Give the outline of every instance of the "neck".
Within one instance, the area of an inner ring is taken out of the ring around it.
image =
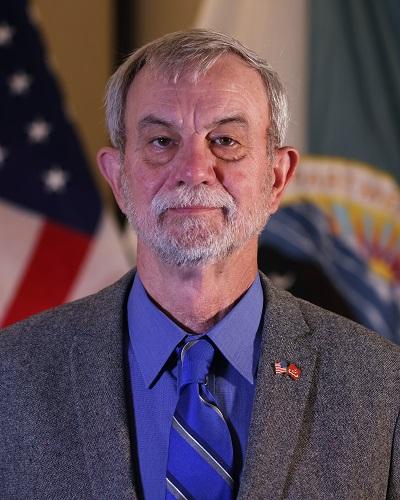
[[[189,331],[195,333],[202,333],[208,330],[224,317],[251,285],[257,274],[257,238],[253,238],[243,247],[230,255],[222,262],[202,265],[181,267],[168,265],[161,261],[153,251],[146,247],[139,241],[138,245],[137,264],[138,273],[147,292],[158,305],[179,324]]]

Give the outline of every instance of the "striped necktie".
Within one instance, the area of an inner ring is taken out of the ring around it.
[[[173,419],[170,436],[167,469],[167,486],[166,499],[225,500],[234,498],[235,486],[232,475],[233,463],[233,453],[232,442],[229,430],[224,418],[207,386],[207,375],[214,353],[214,347],[205,339],[188,341],[180,351],[180,379],[179,398]]]

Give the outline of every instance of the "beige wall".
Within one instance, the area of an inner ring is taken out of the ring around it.
[[[139,45],[143,44],[166,33],[180,30],[192,27],[202,1],[200,0],[135,0],[137,18],[135,23],[136,29],[135,37]]]
[[[91,164],[95,165],[95,154],[99,147],[107,143],[103,122],[102,101],[105,83],[111,71],[113,48],[113,0],[32,0],[33,7],[46,43],[52,66],[61,84],[72,118],[77,125],[86,151]]]

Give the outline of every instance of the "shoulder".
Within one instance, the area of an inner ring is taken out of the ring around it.
[[[262,355],[266,365],[273,367],[274,361],[281,359],[295,362],[312,380],[315,403],[321,412],[329,414],[332,419],[339,411],[343,416],[354,411],[363,421],[371,415],[378,415],[381,427],[386,426],[386,434],[391,435],[399,415],[400,381],[400,347],[361,325],[295,297],[289,293],[276,288],[266,278],[262,277],[266,305],[264,319],[264,331],[262,349]]]
[[[38,314],[0,330],[0,358],[9,356],[12,351],[14,359],[20,355],[25,356],[31,355],[33,350],[36,356],[40,350],[45,349],[47,353],[52,350],[62,351],[63,345],[69,345],[76,335],[90,335],[94,330],[99,334],[108,328],[109,324],[113,321],[117,323],[122,320],[124,308],[133,278],[135,272],[131,271],[114,284],[90,296],[54,308]]]
[[[281,324],[286,325],[287,332],[302,332],[298,334],[322,354],[349,364],[354,363],[354,366],[368,365],[380,370],[385,366],[388,370],[393,371],[395,367],[400,371],[400,346],[393,343],[385,338],[357,323],[313,304],[298,298],[287,292],[276,288],[263,274],[261,277],[267,302],[271,305],[270,311],[273,317],[281,316]]]

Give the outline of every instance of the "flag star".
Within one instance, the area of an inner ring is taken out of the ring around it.
[[[24,72],[16,72],[8,79],[8,83],[11,93],[17,95],[21,95],[25,93],[29,88],[32,82],[32,78],[28,74]]]
[[[5,162],[5,160],[8,155],[8,151],[4,147],[0,146],[0,168],[2,167]]]
[[[58,166],[54,166],[46,172],[44,174],[42,178],[45,186],[46,191],[53,193],[61,192],[64,190],[69,178],[69,176],[67,172]]]
[[[8,45],[11,41],[15,30],[9,25],[5,23],[1,23],[3,24],[0,24],[0,46],[4,46]]]
[[[50,134],[51,128],[50,124],[45,121],[46,120],[41,119],[37,119],[29,124],[27,128],[27,132],[30,142],[35,143],[40,143],[46,140]]]

